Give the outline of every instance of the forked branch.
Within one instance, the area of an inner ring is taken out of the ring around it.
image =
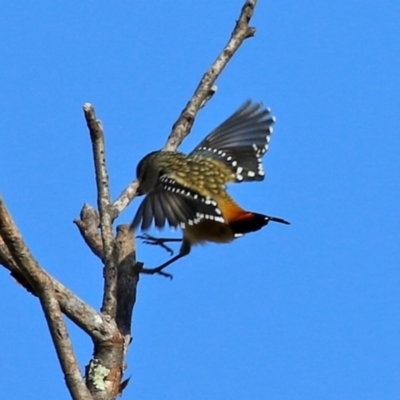
[[[125,365],[124,359],[131,339],[131,322],[139,276],[137,270],[134,237],[127,224],[118,226],[116,238],[113,232],[113,222],[135,197],[138,185],[137,181],[131,182],[112,204],[106,165],[104,135],[102,124],[96,117],[94,108],[89,104],[84,104],[84,112],[92,143],[97,189],[97,201],[98,211],[87,205],[82,209],[81,218],[74,221],[88,246],[104,264],[105,285],[101,313],[90,307],[43,269],[31,254],[0,196],[0,264],[4,265],[19,282],[35,295],[39,297],[68,387],[73,399],[115,399],[127,384],[121,383]],[[203,76],[191,98],[175,123],[163,149],[167,151],[175,151],[190,131],[199,109],[205,105],[215,92],[215,82],[229,61],[245,39],[254,35],[255,29],[249,26],[257,0],[247,0],[243,6],[230,38],[215,61]],[[62,313],[63,313],[85,331],[92,339],[95,345],[94,355],[87,368],[86,381],[84,381],[70,342]]]

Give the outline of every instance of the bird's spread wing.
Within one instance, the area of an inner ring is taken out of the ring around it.
[[[230,117],[204,139],[192,152],[189,156],[198,156],[209,157],[222,162],[234,172],[236,177],[236,182],[247,181],[260,181],[264,179],[264,172],[261,159],[268,149],[268,146],[275,118],[271,116],[270,109],[263,108],[262,103],[253,103],[249,100]]]
[[[155,226],[159,228],[163,228],[167,222],[172,227],[178,227],[185,228],[186,225],[193,225],[205,219],[209,219],[224,223],[225,221],[217,204],[213,199],[203,196],[196,191],[182,185],[170,177],[164,174],[160,179],[158,184],[145,198],[140,205],[132,223],[130,228],[135,229],[140,226],[142,230],[147,230],[151,225],[154,219]]]

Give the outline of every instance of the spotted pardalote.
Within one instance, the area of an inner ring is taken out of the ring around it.
[[[279,218],[247,211],[238,205],[229,195],[226,190],[226,183],[262,181],[265,174],[262,163],[262,158],[268,149],[275,118],[271,116],[271,111],[258,103],[248,101],[212,132],[188,155],[177,152],[165,151],[155,151],[145,156],[137,165],[137,175],[139,182],[138,195],[147,195],[140,205],[131,225],[132,229],[140,228],[145,231],[153,224],[158,228],[162,228],[167,224],[172,227],[180,227],[183,232],[183,239],[157,239],[147,236],[146,243],[161,244],[167,241],[183,240],[179,254],[158,267],[144,270],[149,273],[159,273],[170,276],[162,270],[173,262],[189,253],[192,245],[206,242],[227,243],[247,233],[259,230],[271,221],[285,224],[289,224],[286,220]]]

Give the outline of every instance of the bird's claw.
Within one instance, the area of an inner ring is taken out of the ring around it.
[[[169,273],[165,272],[161,270],[153,272],[155,273],[170,279],[171,280],[173,279],[173,275]]]
[[[163,276],[172,280],[173,279],[173,275],[169,273],[163,271],[163,268],[143,268],[143,264],[142,264],[139,269],[139,273],[143,273],[145,274],[152,275],[157,274]]]
[[[163,248],[168,252],[169,252],[171,256],[174,254],[173,250],[168,246],[165,244],[165,240],[161,238],[156,238],[146,233],[142,235],[138,235],[137,238],[141,239],[144,244],[153,245],[157,245]]]

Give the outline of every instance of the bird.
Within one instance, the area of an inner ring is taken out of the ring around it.
[[[141,272],[162,275],[172,278],[171,274],[163,271],[166,267],[189,254],[193,245],[209,242],[220,243],[228,243],[248,233],[257,231],[271,222],[291,224],[284,219],[245,210],[227,193],[227,183],[255,182],[264,180],[265,174],[261,159],[268,150],[270,139],[276,119],[271,114],[271,110],[258,103],[248,100],[240,108],[208,135],[187,155],[179,152],[159,150],[149,153],[138,163],[136,172],[139,183],[137,195],[145,195],[130,226],[131,230],[148,230],[152,224],[161,229],[167,224],[172,228],[181,228],[183,235],[181,239],[155,238],[149,235],[141,236],[148,244],[157,244],[169,250],[164,243],[179,241],[183,242],[178,254],[156,268],[142,268]]]

